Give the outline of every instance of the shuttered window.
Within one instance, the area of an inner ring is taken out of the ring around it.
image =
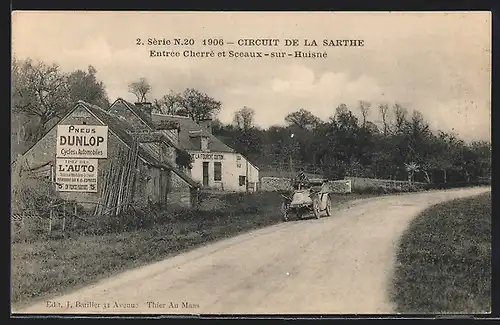
[[[214,181],[221,181],[222,179],[222,163],[220,162],[214,162]]]

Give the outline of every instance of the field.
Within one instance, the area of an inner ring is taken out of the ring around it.
[[[194,211],[171,211],[165,210],[143,219],[139,227],[133,230],[129,227],[119,228],[105,228],[102,222],[81,233],[68,233],[67,238],[49,238],[43,235],[12,243],[12,304],[20,307],[35,300],[48,298],[91,283],[120,271],[157,261],[204,244],[208,242],[230,237],[242,232],[278,223],[283,220],[279,209],[281,198],[279,192],[246,194],[206,195],[199,210]],[[350,195],[331,195],[334,207],[350,200],[374,196],[370,194],[352,194]]]
[[[474,198],[459,199],[434,206],[427,210],[417,217],[402,238],[397,258],[397,264],[393,286],[393,297],[398,312],[405,313],[485,313],[491,311],[491,192]]]

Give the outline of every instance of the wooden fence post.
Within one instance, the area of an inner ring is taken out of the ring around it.
[[[49,218],[49,231],[48,229],[49,236],[51,235],[52,227],[52,222],[53,212],[53,208],[50,209]]]
[[[63,204],[63,216],[62,227],[63,237],[65,237],[65,231],[66,215],[66,204]]]
[[[71,225],[72,223],[72,228],[74,228],[76,222],[77,212],[77,205],[78,204],[74,203],[74,208],[72,221]]]

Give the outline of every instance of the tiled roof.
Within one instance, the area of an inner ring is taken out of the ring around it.
[[[115,102],[110,105],[110,108],[115,106],[122,105],[131,110],[146,126],[153,130],[157,128],[157,124],[149,118],[148,117],[146,113],[136,105],[121,98],[118,98]],[[169,142],[169,145],[179,150],[183,150],[182,149],[177,142],[167,138]]]
[[[194,151],[195,150],[200,150],[200,141],[191,135],[195,132],[203,132],[204,136],[208,137],[208,147],[210,151],[217,152],[235,152],[235,150],[228,146],[223,142],[213,135],[203,130],[200,125],[188,117],[172,115],[152,114],[152,122],[169,121],[178,122],[180,127],[179,140],[181,146],[185,149]]]
[[[133,142],[133,137],[128,133],[136,131],[135,130],[132,125],[123,120],[120,119],[97,106],[82,101],[77,102],[83,106],[111,129],[111,131],[129,146],[132,146]],[[139,148],[139,155],[149,164],[162,167],[171,170],[175,173],[192,187],[197,187],[198,185],[195,181],[170,163],[166,162],[161,162],[146,151],[142,144]]]
[[[122,103],[128,107],[130,109],[145,123],[150,127],[154,129],[154,125],[151,120],[143,110],[138,107],[134,104],[125,100],[122,98],[118,98],[114,103],[110,105],[110,107],[114,105],[116,105]]]

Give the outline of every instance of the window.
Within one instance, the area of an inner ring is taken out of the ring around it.
[[[201,150],[204,151],[208,151],[208,138],[204,137],[201,137]]]
[[[246,183],[246,176],[239,176],[239,186],[244,186]]]
[[[241,163],[237,163],[237,168],[241,168]]]
[[[222,179],[222,163],[220,162],[214,162],[214,181],[221,181]]]

